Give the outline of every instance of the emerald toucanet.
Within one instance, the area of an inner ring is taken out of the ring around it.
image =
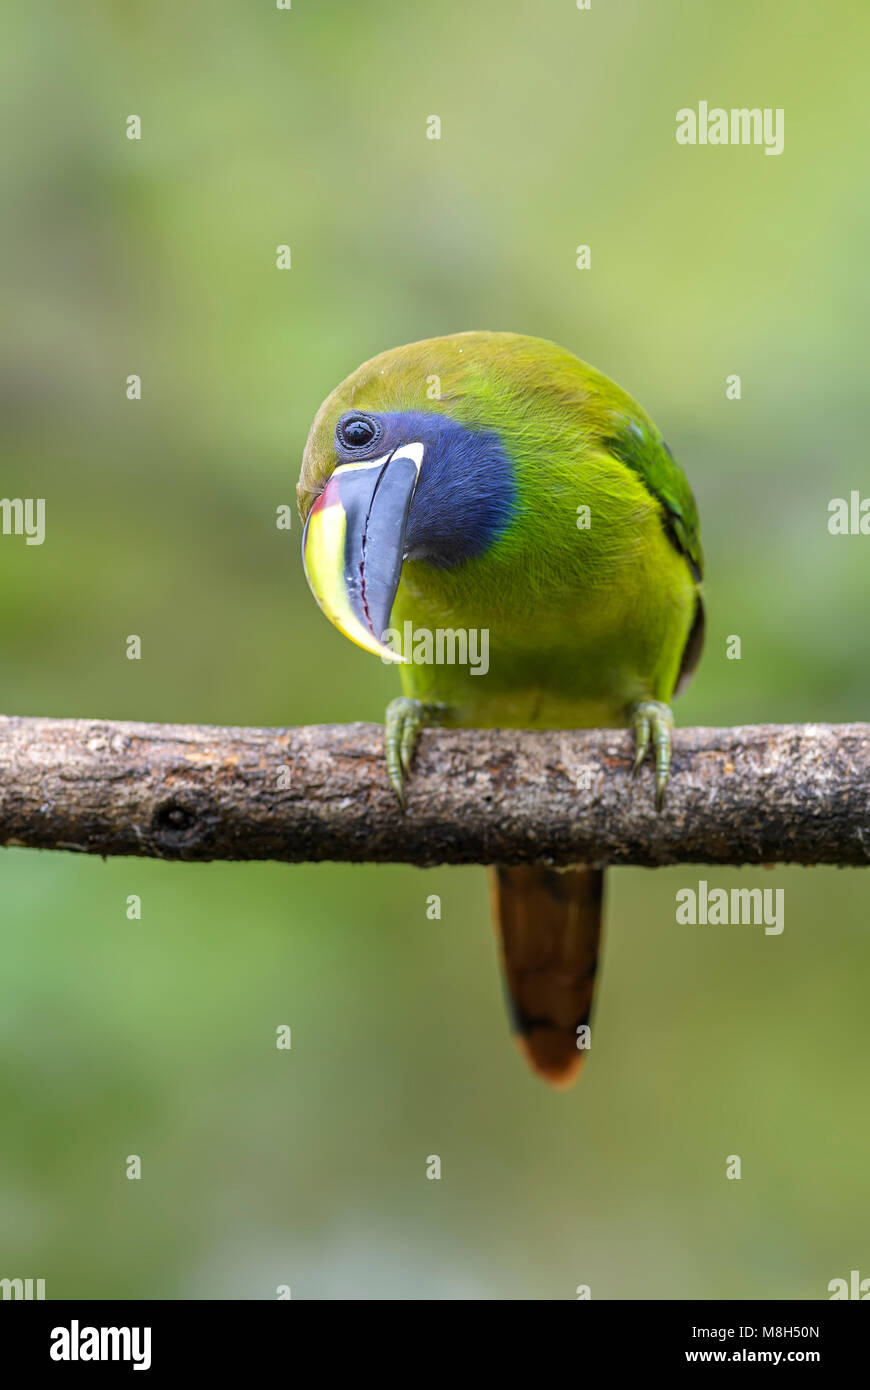
[[[667,703],[698,662],[703,636],[698,515],[689,484],[653,422],[627,394],[605,376],[550,342],[509,333],[469,332],[398,347],[363,364],[328,396],[317,414],[306,445],[298,490],[306,577],[329,620],[363,649],[399,660],[403,693],[386,711],[386,771],[401,802],[418,732],[425,725],[548,729],[632,725],[636,732],[636,771],[653,744],[657,804],[661,806],[669,771],[672,718]],[[602,871],[581,866],[565,871],[523,865],[490,870],[507,986],[520,1043],[537,1072],[559,1086],[575,1078],[585,1054],[601,923]],[[477,637],[477,662],[457,660],[456,634]],[[398,634],[411,635],[415,650],[402,653]],[[450,651],[435,636],[449,633]],[[431,636],[417,650],[417,633]]]

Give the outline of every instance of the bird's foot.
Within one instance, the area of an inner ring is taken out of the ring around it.
[[[635,733],[636,743],[636,753],[631,776],[637,776],[651,742],[654,748],[655,766],[656,810],[661,811],[669,776],[671,756],[671,733],[673,726],[673,716],[667,704],[652,699],[634,704],[630,710],[630,721]]]
[[[446,706],[427,703],[405,696],[392,700],[387,708],[385,716],[385,745],[386,763],[389,779],[401,807],[405,808],[404,779],[409,770],[418,738],[422,729],[427,726],[436,726],[443,722]]]

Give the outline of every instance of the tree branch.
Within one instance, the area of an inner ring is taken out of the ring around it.
[[[651,766],[630,781],[633,735],[624,730],[535,733],[515,731],[424,731],[408,785],[407,812],[401,815],[385,777],[382,727],[364,724],[283,729],[225,728],[0,716],[0,844],[185,860],[374,861],[412,864],[518,862],[639,864],[796,862],[860,865],[870,864],[870,724],[676,729],[669,795],[662,815],[654,813]]]

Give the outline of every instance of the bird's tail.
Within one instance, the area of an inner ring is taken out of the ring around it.
[[[533,865],[489,869],[494,922],[500,937],[506,992],[519,1044],[534,1070],[552,1085],[565,1088],[575,1080],[585,1059],[589,1041],[585,1026],[589,1024],[593,997],[602,917],[603,870],[584,867],[559,870]]]

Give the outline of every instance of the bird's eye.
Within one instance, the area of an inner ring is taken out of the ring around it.
[[[344,417],[339,421],[337,428],[338,441],[346,448],[353,449],[360,449],[372,444],[379,434],[379,428],[376,422],[367,415],[357,414]]]

